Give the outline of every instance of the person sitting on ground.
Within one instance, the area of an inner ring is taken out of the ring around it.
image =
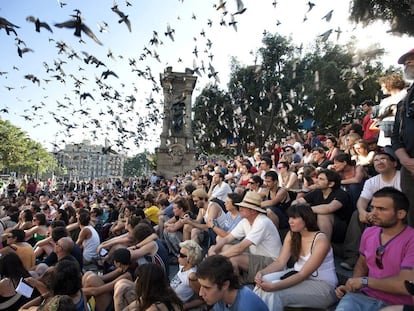
[[[104,275],[98,275],[91,271],[86,271],[82,278],[82,290],[88,301],[92,295],[95,300],[95,310],[107,310],[112,304],[114,286],[117,281],[124,279],[134,281],[134,270],[131,266],[131,255],[129,250],[125,248],[119,248],[113,252],[113,262],[116,269]]]
[[[97,249],[100,243],[100,239],[99,235],[95,229],[90,225],[90,213],[86,210],[80,211],[78,215],[78,222],[81,229],[76,243],[80,248],[81,246],[84,261],[84,265],[87,265],[93,263],[93,259],[97,257]]]
[[[77,262],[75,261],[65,259],[58,262],[50,276],[50,281],[48,288],[42,282],[31,277],[24,279],[32,287],[40,288],[42,295],[25,304],[22,308],[27,309],[33,306],[39,306],[47,303],[54,295],[67,295],[71,297],[72,301],[75,305],[77,311],[82,311],[89,310],[87,306],[86,299],[82,292],[82,278],[81,271]],[[43,292],[45,288],[47,292]]]
[[[46,238],[48,230],[46,225],[47,223],[45,214],[41,213],[36,213],[33,219],[34,226],[29,229],[25,230],[25,240],[33,246],[35,245],[35,243]]]
[[[385,187],[374,193],[371,203],[372,222],[373,226],[365,229],[361,239],[360,248],[360,255],[354,269],[353,277],[348,279],[345,285],[339,286],[336,290],[337,297],[341,299],[336,310],[378,310],[388,305],[412,305],[413,301],[404,284],[404,280],[413,280],[414,256],[414,229],[406,224],[409,202],[405,194],[393,187]]]
[[[203,189],[195,189],[192,194],[194,202],[196,203],[199,209],[199,212],[197,216],[194,220],[189,217],[184,217],[183,222],[184,223],[183,240],[191,239],[202,245],[206,243],[209,244],[211,243],[214,244],[216,239],[216,234],[213,232],[208,230],[207,222],[210,220],[214,220],[219,227],[224,227],[224,222],[226,218],[226,214],[225,213],[220,205],[221,201],[214,199],[208,202],[208,196]]]
[[[223,311],[230,310],[232,311],[243,310],[268,311],[269,310],[265,303],[248,287],[240,284],[238,275],[234,271],[232,264],[228,258],[220,255],[213,255],[202,261],[198,267],[196,274],[200,287],[199,295],[203,298],[207,305],[211,306],[216,311]]]
[[[181,243],[180,244],[181,249],[178,258],[179,269],[176,275],[171,279],[170,284],[171,288],[173,289],[184,304],[184,310],[188,310],[204,304],[204,301],[198,297],[200,286],[196,277],[195,274],[198,264],[203,260],[203,250],[194,240],[188,240]]]
[[[236,204],[242,202],[242,196],[236,193],[229,193],[227,199],[225,203],[226,212],[223,226],[221,227],[219,223],[213,219],[208,219],[207,224],[208,228],[213,231],[216,236],[216,240],[224,237],[228,235],[242,219],[241,215],[240,215],[238,207]]]
[[[128,217],[125,226],[127,233],[111,238],[103,242],[98,246],[97,253],[103,259],[103,263],[105,262],[110,263],[113,259],[113,253],[116,249],[121,248],[126,248],[136,244],[135,237],[134,239],[133,231],[135,227],[138,223],[142,221],[142,219],[140,216],[132,215]]]
[[[342,242],[345,236],[345,232],[350,218],[353,211],[348,194],[340,188],[340,176],[335,172],[327,169],[323,169],[318,173],[317,188],[292,202],[292,204],[310,204],[314,213],[317,214],[317,222],[319,227],[328,237],[332,242]]]
[[[7,238],[7,246],[1,249],[0,250],[0,256],[10,253],[16,253],[21,260],[25,269],[28,270],[35,265],[35,254],[33,248],[29,243],[25,242],[25,234],[24,230],[18,229],[13,229],[8,233]]]
[[[341,179],[341,188],[349,194],[353,208],[354,209],[356,208],[356,204],[362,190],[365,180],[369,177],[363,166],[357,165],[355,161],[351,159],[351,155],[346,153],[339,153],[334,159],[333,169],[340,175]]]
[[[127,280],[120,280],[115,284],[114,297],[114,311],[120,311],[138,310],[143,311],[176,311],[183,310],[183,303],[174,291],[169,284],[168,278],[163,269],[158,265],[151,263],[140,265],[137,269],[137,276],[135,284],[131,281]]]
[[[137,244],[128,248],[131,253],[131,261],[136,263],[140,265],[147,263],[155,263],[161,266],[165,270],[168,275],[169,271],[169,263],[168,250],[164,243],[164,241],[158,238],[152,226],[146,221],[142,221],[134,228],[133,232],[134,238]]]
[[[163,236],[166,243],[168,247],[169,253],[176,258],[178,254],[179,250],[179,243],[183,241],[183,237],[184,217],[188,216],[189,207],[188,200],[184,199],[185,198],[181,198],[176,200],[173,204],[173,210],[174,216],[164,223],[164,227]]]
[[[220,171],[216,171],[213,177],[211,185],[208,194],[210,199],[211,199],[215,198],[220,200],[223,202],[225,201],[228,193],[232,193],[233,192],[230,186],[224,180],[224,174]]]
[[[259,194],[251,191],[247,192],[242,202],[238,203],[240,215],[244,219],[238,223],[231,233],[218,241],[216,245],[211,246],[208,252],[209,256],[216,254],[220,254],[229,258],[233,265],[236,273],[243,273],[244,281],[248,283],[252,283],[257,272],[272,262],[279,255],[281,247],[281,241],[278,231],[269,218],[265,215],[266,211],[261,208],[261,198]],[[241,240],[241,243],[233,244],[233,240]]]
[[[325,146],[328,150],[326,152],[326,158],[332,163],[335,156],[340,153],[340,149],[338,147],[338,143],[337,139],[333,136],[327,136],[325,142]]]
[[[398,164],[394,154],[389,153],[379,152],[374,156],[374,167],[378,175],[372,177],[365,182],[363,189],[357,203],[357,210],[353,213],[348,226],[343,247],[344,253],[344,261],[339,265],[347,270],[353,270],[359,256],[359,249],[361,237],[363,232],[367,226],[371,226],[372,216],[369,206],[371,200],[374,193],[384,187],[393,187],[401,191],[400,180],[400,172],[397,168]]]
[[[31,275],[36,278],[41,277],[48,269],[56,264],[60,260],[65,257],[71,255],[68,258],[72,259],[72,257],[77,261],[81,269],[83,268],[83,259],[82,252],[79,246],[72,241],[65,227],[63,225],[54,227],[51,234],[52,241],[54,245],[53,251],[45,259],[30,270]],[[53,221],[57,224],[59,224],[59,221]]]
[[[277,166],[278,172],[278,185],[283,188],[289,191],[290,190],[296,190],[299,188],[298,179],[296,172],[289,170],[290,168],[290,164],[284,161],[280,161]]]
[[[326,152],[324,148],[320,147],[316,147],[312,149],[312,155],[313,161],[311,164],[316,167],[319,168],[328,168],[329,164],[331,163],[327,157],[326,156]]]
[[[26,298],[26,297],[16,292],[17,287],[22,278],[26,278],[30,276],[29,272],[27,270],[23,265],[22,261],[16,253],[8,253],[0,256],[0,273],[1,277],[0,284],[0,310],[17,311],[25,303],[39,295],[39,291],[35,290],[30,298]]]
[[[261,202],[261,207],[265,209],[267,215],[273,223],[277,229],[284,229],[288,228],[288,225],[286,211],[287,207],[290,205],[291,199],[287,190],[279,186],[278,181],[278,174],[274,171],[270,171],[265,174],[265,184],[267,188],[267,192],[261,192],[260,196],[265,199]]]
[[[256,284],[255,293],[262,298],[270,310],[282,310],[286,306],[304,306],[314,308],[326,308],[338,301],[335,294],[335,288],[338,282],[336,274],[332,248],[329,240],[325,234],[319,230],[315,215],[310,206],[298,204],[299,205],[292,205],[288,210],[290,230],[284,241],[281,253],[275,261],[263,269],[258,271],[255,278]],[[291,256],[296,261],[292,270],[284,270]]]

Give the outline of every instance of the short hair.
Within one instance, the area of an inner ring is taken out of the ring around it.
[[[26,221],[32,221],[33,219],[33,214],[31,210],[30,209],[26,209],[24,210],[23,211],[23,219]]]
[[[357,163],[353,160],[352,159],[350,154],[348,153],[342,152],[340,153],[334,157],[334,161],[342,162],[346,162],[348,164],[346,165],[355,166],[356,164]]]
[[[179,246],[188,250],[187,256],[193,259],[193,262],[192,262],[194,266],[199,264],[203,258],[203,250],[199,244],[193,240],[186,240],[180,243],[179,242]]]
[[[232,192],[232,193],[227,194],[227,197],[231,200],[233,204],[239,203],[241,202],[243,198],[242,195],[241,195],[237,193]]]
[[[59,227],[57,227],[53,228],[51,235],[52,238],[54,242],[56,242],[60,240],[60,239],[64,237],[68,237],[68,232],[66,228],[61,226]]]
[[[396,158],[392,155],[391,154],[384,151],[381,151],[377,152],[374,156],[374,158],[379,155],[386,155],[389,159],[389,160],[393,162],[397,162]]]
[[[341,179],[340,175],[336,172],[332,170],[326,169],[322,169],[318,172],[318,176],[321,174],[325,174],[325,175],[327,178],[328,182],[334,182],[334,186],[331,188],[335,190],[339,188],[341,184]]]
[[[35,214],[35,218],[39,221],[38,225],[46,225],[47,223],[45,214],[44,214],[40,212]]]
[[[185,184],[184,188],[187,194],[192,194],[196,189],[195,185],[191,182],[189,182]]]
[[[116,249],[113,254],[113,259],[114,263],[115,261],[121,264],[125,265],[129,265],[131,261],[131,256],[130,251],[126,248],[118,248],[120,249]]]
[[[24,230],[20,229],[12,229],[10,233],[15,237],[17,242],[24,242],[25,240],[25,234]]]
[[[79,215],[79,223],[84,226],[88,226],[90,222],[90,216],[89,212],[80,212]]]
[[[196,277],[199,279],[205,279],[217,285],[218,289],[221,290],[225,282],[229,280],[229,289],[237,289],[241,287],[238,276],[234,273],[234,269],[232,264],[228,258],[224,256],[220,255],[214,255],[208,257],[201,262],[198,267],[196,273]]]
[[[141,222],[135,226],[133,231],[133,235],[135,239],[138,243],[142,241],[149,236],[155,232],[152,226],[144,222]]]
[[[326,155],[326,150],[324,148],[320,147],[314,147],[312,150],[312,152],[316,151],[317,152],[320,154]]]
[[[62,249],[65,254],[70,254],[72,251],[74,246],[74,242],[71,238],[67,236],[68,237],[63,237],[57,241],[60,241],[60,245]]]
[[[409,201],[407,197],[404,193],[393,187],[384,187],[377,191],[373,194],[373,198],[376,198],[387,197],[392,199],[395,211],[402,210],[408,211],[409,207]]]
[[[266,164],[267,165],[270,167],[272,167],[273,163],[271,159],[272,158],[266,157],[262,157],[261,161],[264,161]]]
[[[188,200],[182,197],[180,198],[178,198],[173,204],[177,205],[179,208],[183,209],[183,211],[187,212],[190,208]]]
[[[222,180],[224,180],[225,176],[223,172],[219,171],[218,171],[214,173],[216,174],[214,175],[219,175]]]
[[[265,173],[265,178],[268,177],[270,177],[273,181],[277,181],[278,180],[278,176],[277,172],[273,171],[269,171]]]
[[[199,188],[195,190],[192,193],[192,197],[198,197],[200,199],[206,199],[206,200],[208,199],[208,195],[204,189]]]
[[[258,175],[254,175],[250,178],[256,183],[260,185],[258,186],[262,186],[263,184],[263,179]]]
[[[82,287],[82,280],[81,271],[78,262],[66,259],[57,262],[54,269],[51,280],[51,288],[53,295],[75,295]]]

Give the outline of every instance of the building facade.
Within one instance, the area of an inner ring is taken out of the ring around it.
[[[124,163],[127,156],[110,152],[103,153],[103,145],[93,145],[89,140],[85,140],[80,143],[74,144],[69,144],[63,149],[54,153],[60,167],[64,168],[65,172],[65,178],[71,180],[77,180],[75,181],[108,178],[122,178],[123,175]]]

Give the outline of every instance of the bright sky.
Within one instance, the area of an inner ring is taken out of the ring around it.
[[[328,30],[340,27],[343,32],[337,42],[342,43],[352,35],[358,37],[362,49],[372,43],[379,42],[387,53],[383,60],[386,65],[395,65],[399,56],[412,48],[412,39],[405,37],[394,37],[386,33],[387,26],[377,24],[364,29],[348,23],[349,2],[345,0],[338,1],[314,0],[315,5],[309,13],[306,0],[278,0],[275,7],[273,0],[243,0],[247,9],[243,14],[235,16],[237,31],[229,25],[232,13],[237,11],[236,0],[227,0],[226,7],[229,13],[225,15],[212,6],[219,0],[129,0],[132,6],[128,6],[124,0],[118,0],[118,9],[126,14],[131,22],[132,33],[124,23],[118,24],[119,16],[110,9],[114,4],[112,0],[62,0],[68,3],[61,8],[58,0],[44,0],[38,1],[15,0],[0,2],[0,16],[21,27],[16,30],[18,37],[32,50],[19,57],[14,33],[7,35],[4,29],[0,29],[1,53],[0,72],[8,72],[0,76],[0,109],[6,109],[8,113],[0,112],[0,117],[8,120],[28,133],[31,138],[41,143],[48,149],[63,148],[66,143],[75,143],[87,138],[97,144],[103,144],[106,137],[113,145],[117,140],[130,149],[122,151],[131,155],[146,148],[152,150],[157,146],[162,122],[150,125],[151,140],[142,144],[138,149],[133,143],[137,123],[156,108],[162,110],[162,94],[155,91],[153,83],[137,75],[132,69],[137,69],[151,74],[159,86],[159,74],[168,66],[172,66],[174,71],[184,71],[185,67],[192,68],[194,60],[199,67],[203,61],[207,72],[198,80],[192,102],[206,84],[213,81],[207,77],[209,62],[219,72],[220,88],[226,88],[230,67],[230,58],[235,55],[242,64],[249,65],[254,62],[254,53],[261,45],[264,30],[292,37],[296,44],[304,43],[305,48],[314,41],[317,36]],[[79,9],[85,24],[92,30],[103,45],[99,45],[82,33],[83,44],[73,35],[74,29],[58,28],[53,25],[70,20],[74,9]],[[34,24],[25,20],[30,15],[49,24],[53,34],[42,27],[40,33],[36,32]],[[119,78],[110,75],[105,81],[106,89],[100,89],[94,79],[101,77],[102,72],[109,69],[116,73]],[[85,64],[83,51],[104,63],[107,67]],[[95,99],[87,98],[81,101],[79,95],[74,92],[76,79],[82,81],[80,93],[90,93]],[[57,42],[64,42],[68,47],[64,53],[58,54]],[[106,92],[113,97],[116,90],[120,95],[119,99],[109,100],[100,94]],[[154,30],[158,33],[159,46],[150,44]],[[31,82],[23,77],[30,74],[40,79],[40,84]],[[174,31],[174,41],[165,35],[168,24]],[[121,122],[124,129],[130,132],[124,138],[118,130]],[[321,18],[333,9],[332,19],[328,22]],[[106,21],[108,30],[100,33],[97,24],[103,25]],[[54,62],[60,62],[65,76],[57,71]],[[70,129],[57,123],[54,117],[61,122],[75,126]],[[145,46],[150,53],[140,60]],[[69,58],[72,50],[81,58]],[[132,96],[137,99],[134,103],[124,101]],[[146,105],[149,98],[153,98],[156,104]],[[336,42],[336,35],[334,31],[329,39]],[[60,81],[53,75],[59,75],[66,83]],[[135,67],[129,64],[133,58],[136,62]],[[98,129],[92,118],[100,122]],[[114,58],[106,56],[111,50]],[[198,54],[197,58],[193,52],[196,47]],[[47,72],[47,67],[56,70]],[[219,25],[223,19],[226,25]],[[212,43],[209,49],[208,40]],[[25,47],[21,42],[20,49]]]

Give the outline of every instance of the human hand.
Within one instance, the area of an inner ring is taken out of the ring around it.
[[[275,291],[274,284],[274,283],[267,281],[261,281],[259,286],[259,283],[257,286],[263,290],[267,292],[270,292]]]
[[[215,245],[214,245],[210,247],[208,251],[208,256],[216,255],[217,254],[216,247]]]
[[[362,278],[360,277],[356,277],[358,278],[349,278],[346,283],[345,285],[349,290],[347,291],[351,291],[354,292],[362,288],[363,287],[362,282]]]
[[[341,299],[348,291],[345,285],[342,285],[338,286],[335,290],[335,291],[337,298]]]
[[[260,289],[261,287],[261,283],[263,282],[262,279],[263,275],[262,275],[261,271],[258,271],[255,276],[255,282]]]

